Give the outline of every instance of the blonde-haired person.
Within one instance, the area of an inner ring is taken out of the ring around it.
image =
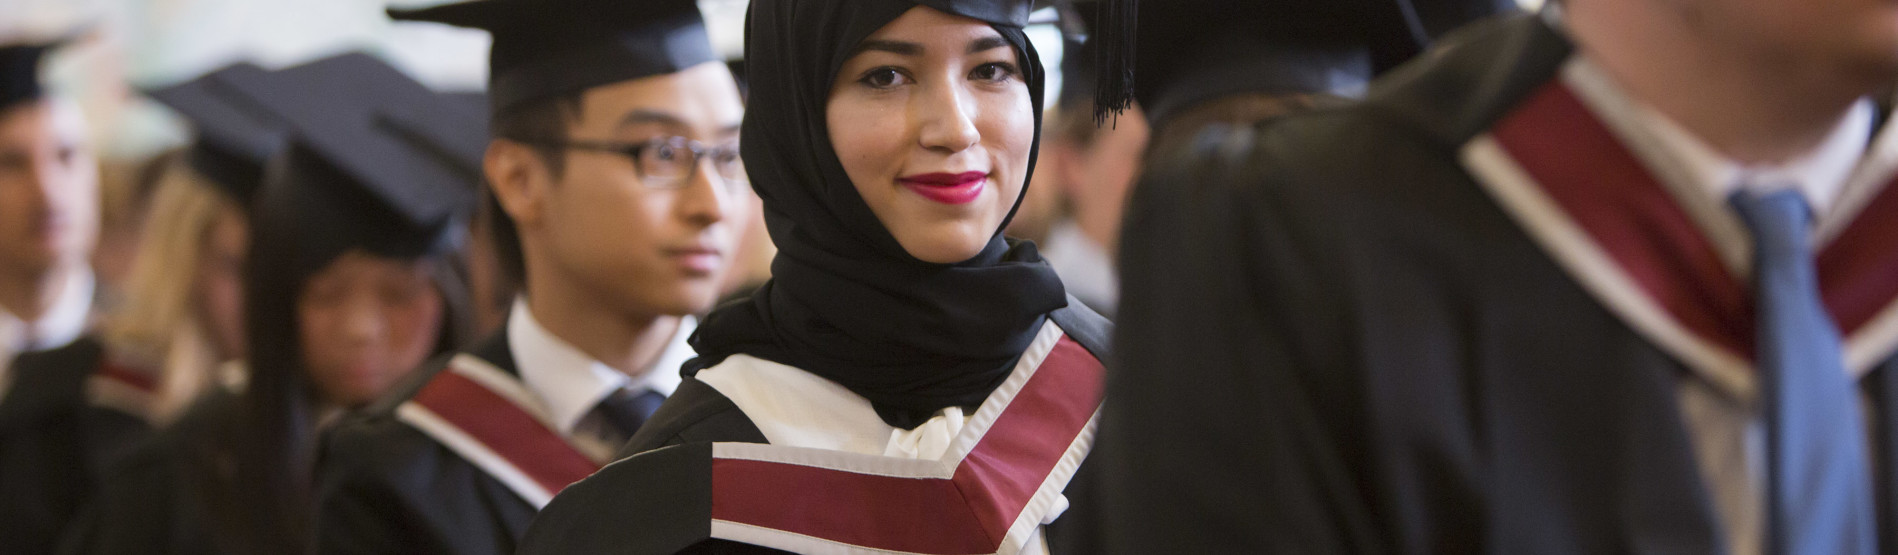
[[[169,164],[155,189],[151,211],[138,244],[138,256],[125,283],[125,303],[103,328],[104,340],[117,362],[156,371],[156,390],[148,412],[154,423],[165,424],[210,385],[218,382],[219,368],[243,355],[242,318],[242,269],[250,228],[237,189],[213,179],[180,160]]]

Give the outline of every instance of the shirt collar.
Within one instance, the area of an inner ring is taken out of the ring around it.
[[[90,269],[83,269],[73,275],[48,313],[32,325],[31,333],[35,341],[28,346],[28,350],[41,350],[61,347],[78,339],[85,331],[90,318],[96,285],[95,277]]]
[[[1588,104],[1611,127],[1624,134],[1634,134],[1640,143],[1652,149],[1695,189],[1711,196],[1721,206],[1746,183],[1796,183],[1815,214],[1824,214],[1838,198],[1870,146],[1877,113],[1876,104],[1868,97],[1855,103],[1819,146],[1805,154],[1780,164],[1746,166],[1722,155],[1669,117],[1631,97],[1604,71],[1585,57],[1578,57],[1565,69],[1564,78],[1584,103]]]
[[[696,326],[692,317],[683,318],[678,330],[654,364],[636,380],[594,359],[548,331],[533,317],[525,297],[517,297],[509,316],[507,327],[508,342],[522,381],[543,403],[559,432],[567,436],[606,397],[621,388],[654,391],[670,397],[681,381],[677,368],[695,355],[686,340]]]

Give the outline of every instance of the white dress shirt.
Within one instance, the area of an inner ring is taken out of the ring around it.
[[[1869,98],[1856,103],[1816,149],[1781,164],[1747,166],[1725,157],[1677,123],[1628,95],[1608,74],[1580,55],[1564,67],[1563,79],[1585,105],[1645,164],[1701,229],[1736,279],[1746,280],[1750,273],[1751,235],[1728,202],[1732,194],[1751,184],[1795,184],[1819,220],[1832,209],[1864,159],[1872,140],[1877,108]],[[1765,435],[1763,418],[1756,405],[1735,397],[1694,373],[1687,373],[1678,385],[1682,416],[1694,443],[1695,454],[1731,554],[1747,555],[1763,553],[1765,494]]]
[[[697,324],[690,315],[682,318],[670,341],[656,361],[637,377],[630,376],[594,359],[548,331],[534,318],[524,296],[514,302],[507,326],[508,343],[522,382],[542,403],[560,434],[596,462],[609,462],[621,446],[607,439],[617,435],[595,410],[600,402],[617,390],[626,389],[636,393],[651,391],[670,397],[681,381],[679,369],[684,362],[697,356],[687,341]]]
[[[947,407],[911,431],[890,426],[879,417],[870,401],[837,383],[798,368],[746,355],[732,355],[718,365],[700,371],[695,377],[730,399],[773,445],[816,448],[862,454],[913,459],[940,459],[948,450],[951,440],[961,432],[968,419],[960,407]],[[1024,555],[1046,555],[1047,546],[1039,530],[1020,553]],[[1044,525],[1060,516],[1067,506],[1065,496],[1044,520]]]
[[[0,400],[4,400],[12,382],[11,365],[17,356],[24,353],[58,348],[74,342],[85,332],[90,319],[96,279],[90,269],[72,273],[52,306],[37,322],[26,322],[0,307]]]

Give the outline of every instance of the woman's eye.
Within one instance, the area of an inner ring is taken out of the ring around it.
[[[885,67],[871,70],[865,73],[860,82],[873,88],[883,89],[892,88],[906,83],[906,77],[900,72],[894,68]]]
[[[1000,82],[1014,77],[1019,73],[1012,64],[998,63],[985,64],[976,68],[971,74],[972,79],[983,81]]]

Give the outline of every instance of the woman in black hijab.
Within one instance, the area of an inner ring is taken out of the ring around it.
[[[741,145],[778,252],[771,280],[749,299],[725,306],[706,318],[692,341],[702,357],[686,365],[687,380],[632,440],[625,453],[638,453],[565,490],[540,514],[521,552],[719,553],[833,550],[843,547],[922,553],[1044,553],[1062,547],[1042,533],[1070,504],[1064,492],[1090,450],[1107,322],[1067,297],[1059,280],[1030,243],[1001,238],[1032,172],[1042,109],[1043,70],[1023,30],[1032,7],[1029,0],[755,0],[750,7],[746,45],[751,95]],[[1126,71],[1103,70],[1106,106],[1124,106]],[[1100,40],[1130,24],[1130,6],[1107,2]]]

